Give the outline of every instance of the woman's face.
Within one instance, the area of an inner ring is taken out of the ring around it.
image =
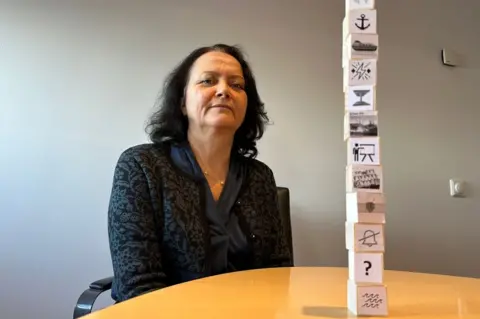
[[[243,121],[245,116],[247,104],[247,96],[245,90],[245,83],[241,66],[235,58],[227,54],[220,52],[209,52],[198,58],[190,70],[190,76],[186,87],[184,113],[188,116],[189,124],[201,129],[206,128],[213,128],[232,131],[236,131]]]

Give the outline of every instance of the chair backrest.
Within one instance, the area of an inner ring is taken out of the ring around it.
[[[290,204],[289,188],[285,187],[277,187],[277,192],[278,196],[279,206],[281,216],[284,227],[287,240],[293,260],[293,250],[292,229],[291,225]]]

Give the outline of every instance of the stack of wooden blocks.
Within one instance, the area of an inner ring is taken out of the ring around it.
[[[346,248],[348,252],[349,277],[347,287],[347,302],[349,310],[356,315],[377,316],[388,316],[387,288],[383,281],[385,242],[384,230],[385,222],[385,197],[383,192],[384,182],[380,153],[380,141],[376,100],[377,80],[377,63],[379,55],[377,27],[377,12],[374,0],[346,0],[346,13],[343,23],[343,51],[342,66],[344,74],[345,114],[344,124],[345,130],[344,139],[347,143],[348,159],[346,170]]]

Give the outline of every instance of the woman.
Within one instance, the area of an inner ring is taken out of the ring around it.
[[[168,77],[164,87],[159,110],[153,115],[147,127],[152,143],[133,146],[122,153],[116,165],[108,214],[108,227],[114,274],[112,298],[120,302],[147,292],[194,279],[234,271],[270,267],[292,266],[291,254],[286,242],[278,207],[275,179],[270,168],[255,158],[257,154],[256,142],[262,135],[268,118],[258,94],[254,77],[239,48],[219,44],[211,47],[202,47],[192,52]]]

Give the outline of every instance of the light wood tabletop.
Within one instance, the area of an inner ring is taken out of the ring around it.
[[[298,318],[356,318],[346,308],[348,268],[308,267],[295,267],[254,270],[232,273],[205,278],[165,288],[95,312],[83,318],[86,319],[180,319],[184,318],[211,319],[264,319],[273,318],[277,319]],[[480,319],[480,279],[385,270],[384,276],[387,292],[389,313],[387,318],[424,319]]]

